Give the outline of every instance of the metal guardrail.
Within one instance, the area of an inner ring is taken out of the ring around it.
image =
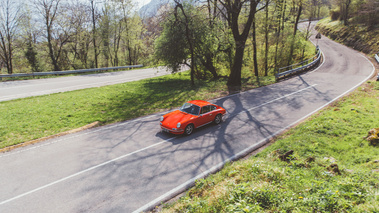
[[[317,54],[311,58],[307,60],[301,62],[297,64],[289,65],[291,66],[283,67],[278,69],[278,73],[274,75],[277,81],[279,78],[283,78],[297,73],[302,72],[309,69],[313,67],[320,62],[321,58],[321,52],[317,47]]]
[[[24,77],[37,76],[56,75],[60,75],[73,74],[89,72],[103,71],[110,70],[124,69],[135,68],[139,68],[144,66],[142,65],[130,65],[130,66],[110,67],[106,68],[102,68],[84,69],[76,70],[60,71],[42,72],[26,73],[6,74],[0,75],[0,80],[5,77]]]
[[[375,54],[375,58],[378,63],[379,63],[379,58],[378,54]]]

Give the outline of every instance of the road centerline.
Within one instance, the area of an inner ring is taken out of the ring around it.
[[[266,102],[254,107],[247,109],[240,111],[242,112],[235,113],[230,116],[233,116],[238,115],[244,112],[246,112],[259,108],[274,102],[291,96],[304,91],[306,90],[314,87],[318,85],[317,84],[313,84],[315,85],[312,85],[292,93],[279,97],[270,101]]]
[[[118,157],[100,164],[93,166],[89,168],[76,173],[60,179],[58,180],[45,185],[29,191],[6,200],[0,202],[0,206],[15,200],[26,196],[31,194],[42,190],[49,187],[65,181],[69,179],[73,178],[88,172],[111,163],[122,159],[127,157],[138,153],[149,149],[167,142],[171,141],[171,140],[176,138],[177,136],[168,139],[160,142],[141,149],[135,151]]]

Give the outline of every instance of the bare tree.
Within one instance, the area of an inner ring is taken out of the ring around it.
[[[5,64],[7,68],[8,73],[11,74],[13,73],[13,48],[14,50],[13,44],[18,29],[18,25],[21,19],[20,5],[10,0],[6,0],[5,3],[0,5],[0,48],[1,52],[0,56],[2,60]]]
[[[41,35],[40,29],[38,25],[38,21],[33,18],[33,16],[32,12],[27,6],[23,12],[23,16],[21,24],[20,29],[22,29],[22,34],[21,32],[22,39],[25,43],[26,48],[24,48],[25,50],[24,55],[28,61],[29,65],[31,66],[32,72],[37,72],[41,71],[41,67],[37,56],[38,54],[36,47],[38,47],[38,40]]]
[[[90,0],[91,4],[91,8],[92,22],[92,41],[94,49],[94,54],[95,68],[98,68],[98,56],[99,54],[97,49],[97,47],[98,49],[96,40],[97,36],[97,29],[96,25],[97,21],[97,12],[96,8],[94,4],[94,0]]]
[[[58,65],[58,60],[60,56],[60,52],[55,51],[55,49],[53,46],[54,39],[53,36],[53,32],[55,25],[56,20],[59,7],[60,0],[34,0],[34,4],[39,13],[42,15],[43,19],[46,29],[46,35],[48,44],[49,55],[52,61],[53,66],[55,71],[57,71],[61,70],[59,64]]]
[[[71,29],[71,32],[67,32],[68,36],[70,37],[70,41],[68,46],[70,47],[70,51],[73,55],[70,60],[72,61],[71,65],[76,69],[84,67],[84,68],[88,68],[88,57],[91,41],[92,41],[90,32],[88,29],[91,24],[90,11],[90,7],[82,2],[73,2],[67,6],[67,18],[66,22],[68,23],[68,28],[66,25],[66,29]],[[80,62],[80,64],[77,63],[78,59]]]

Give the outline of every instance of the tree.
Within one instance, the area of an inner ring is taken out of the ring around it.
[[[128,18],[128,26],[125,31],[122,37],[124,54],[125,56],[125,62],[130,65],[135,65],[139,63],[145,48],[146,48],[144,43],[143,41],[149,39],[145,37],[145,35],[146,29],[140,17],[136,14],[135,14]]]
[[[61,69],[58,63],[58,62],[62,48],[62,41],[61,44],[57,44],[58,41],[59,40],[54,37],[54,29],[58,28],[55,24],[59,7],[60,1],[61,0],[35,0],[34,2],[35,6],[40,14],[43,18],[44,23],[46,32],[47,44],[50,58],[55,71],[60,71]]]
[[[39,35],[39,31],[36,26],[37,24],[35,20],[31,17],[33,16],[30,10],[26,8],[26,10],[22,12],[24,15],[22,19],[22,24],[21,29],[23,29],[22,36],[24,41],[25,41],[24,45],[26,46],[26,50],[24,54],[30,66],[31,66],[32,72],[40,72],[41,70],[40,64],[37,55],[38,57],[37,49],[36,51],[37,42]]]
[[[13,74],[13,53],[14,49],[13,44],[16,34],[18,30],[18,25],[22,17],[20,13],[20,7],[21,6],[10,0],[6,0],[5,3],[0,5],[0,48],[1,52],[0,56],[2,60],[5,64],[7,68],[8,74]]]
[[[248,1],[236,0],[219,0],[219,1],[223,8],[222,7],[221,11],[229,26],[232,32],[235,43],[235,51],[232,68],[228,80],[227,84],[231,87],[240,88],[241,84],[241,73],[243,61],[245,46],[247,39],[255,17],[260,0],[252,0]],[[246,14],[247,18],[246,22],[242,24],[240,23],[241,19],[240,14]]]
[[[92,40],[90,31],[88,30],[91,24],[91,15],[89,6],[81,2],[73,2],[66,6],[66,10],[65,21],[67,23],[64,28],[70,30],[66,32],[70,38],[68,44],[69,47],[68,50],[72,56],[67,59],[70,63],[71,66],[75,69],[89,68],[89,55],[91,42]],[[95,64],[96,67],[96,61]]]
[[[194,85],[194,69],[196,65],[196,62],[194,54],[194,41],[193,36],[194,38],[193,31],[190,30],[190,26],[189,26],[191,21],[184,10],[183,6],[180,2],[179,0],[174,0],[176,4],[174,11],[175,16],[176,20],[178,23],[183,25],[185,30],[184,33],[189,49],[191,60],[191,85]],[[181,11],[183,18],[181,22],[179,16],[178,12]]]
[[[366,0],[361,6],[360,4],[358,15],[357,13],[357,18],[360,23],[366,24],[369,28],[370,29],[374,29],[377,24],[379,24],[379,0]]]
[[[103,5],[102,13],[100,17],[100,24],[99,22],[100,28],[100,35],[102,44],[101,49],[102,54],[104,58],[103,67],[108,67],[110,56],[110,36],[112,32],[111,31],[111,16],[110,7],[106,2],[104,6]]]
[[[92,41],[94,49],[94,58],[95,68],[98,68],[98,56],[99,54],[97,50],[98,47],[97,46],[96,40],[97,34],[97,27],[96,29],[97,17],[96,12],[97,12],[94,4],[94,0],[90,0],[91,4],[91,9],[92,27]]]
[[[176,71],[181,64],[187,64],[191,69],[191,81],[194,85],[194,78],[206,78],[209,73],[216,80],[219,76],[216,70],[215,64],[221,60],[223,53],[230,49],[229,33],[224,30],[225,26],[217,17],[214,9],[208,7],[196,6],[195,4],[183,3],[180,1],[175,1],[174,13],[168,17],[164,25],[163,31],[156,43],[156,50],[155,54],[156,58],[163,61],[171,68]],[[217,6],[212,3],[211,6]]]
[[[294,46],[295,44],[298,25],[302,12],[303,6],[303,0],[298,0],[298,2],[297,2],[295,0],[293,1],[293,5],[294,5],[292,10],[294,14],[295,19],[294,22],[293,33],[291,41],[290,50],[290,52],[288,56],[288,64],[286,65],[290,65],[292,63],[293,59]]]
[[[190,54],[187,43],[188,41],[185,36],[186,30],[184,25],[177,21],[177,17],[178,19],[180,14],[175,15],[171,14],[162,25],[163,25],[163,30],[160,35],[155,42],[155,58],[158,60],[163,61],[164,64],[174,72],[178,71],[182,64],[188,64],[187,59]],[[193,83],[193,79],[191,79],[191,83]]]

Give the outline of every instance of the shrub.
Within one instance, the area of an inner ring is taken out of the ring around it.
[[[330,12],[330,16],[332,20],[333,21],[334,21],[338,20],[341,15],[339,10],[337,9],[332,10]]]

